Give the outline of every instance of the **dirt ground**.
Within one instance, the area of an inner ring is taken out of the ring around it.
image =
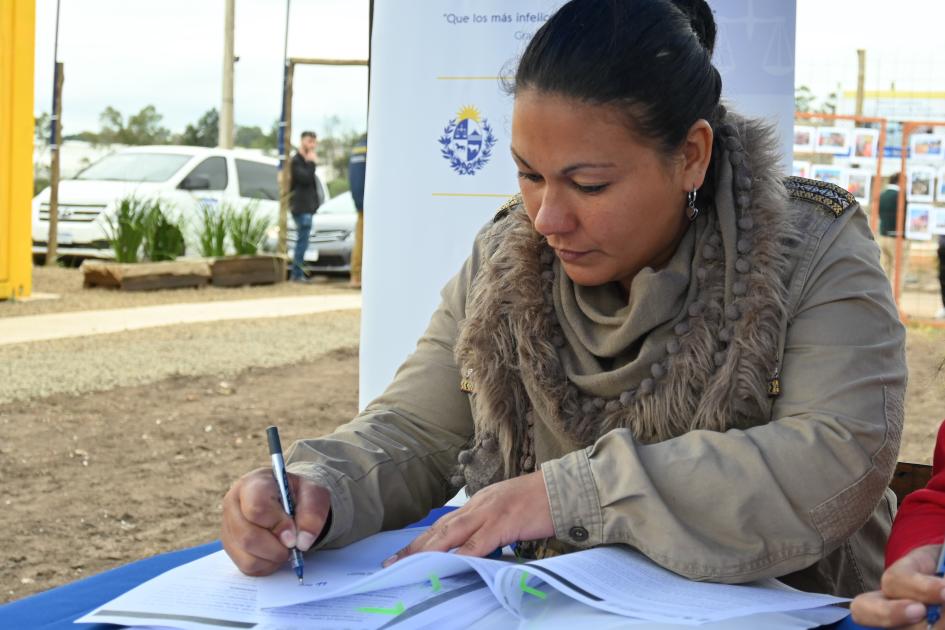
[[[233,480],[250,469],[269,464],[264,427],[276,423],[286,446],[297,438],[327,433],[357,412],[357,351],[353,348],[328,353],[318,360],[285,368],[251,369],[235,376],[175,377],[152,384],[78,396],[57,395],[34,401],[0,406],[0,529],[0,602],[8,601],[161,552],[204,543],[218,538],[221,498]]]
[[[60,394],[0,405],[0,532],[0,602],[9,601],[158,553],[217,539],[221,498],[232,481],[247,470],[269,462],[263,430],[269,424],[279,424],[284,443],[325,433],[356,414],[358,353],[352,345],[291,365],[266,368],[254,367],[241,372],[168,377],[146,385],[117,387],[108,391]],[[928,463],[938,423],[945,417],[945,330],[910,326],[907,341],[910,381],[906,405],[906,427],[900,459]],[[56,281],[63,300],[50,302],[26,314],[83,308],[112,308],[132,305],[131,297],[115,294],[81,292],[69,272],[57,270],[41,276],[44,291]],[[283,287],[214,295],[213,299],[264,297],[298,289]],[[146,303],[177,301],[180,294],[143,294]],[[0,331],[3,317],[21,313],[0,303]]]

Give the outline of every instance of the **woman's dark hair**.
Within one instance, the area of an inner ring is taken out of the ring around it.
[[[716,35],[716,25],[710,9],[704,0],[572,0],[563,6],[537,31],[521,58],[515,77],[514,92],[529,89],[570,97],[594,104],[617,105],[626,112],[630,126],[642,139],[650,140],[667,155],[679,148],[692,124],[704,118],[715,128],[725,111],[720,107],[721,77],[711,61]]]

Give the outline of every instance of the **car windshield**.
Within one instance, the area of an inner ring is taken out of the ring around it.
[[[162,182],[167,180],[192,158],[187,155],[161,153],[117,153],[105,157],[79,173],[75,178],[81,180],[100,180],[138,182]]]

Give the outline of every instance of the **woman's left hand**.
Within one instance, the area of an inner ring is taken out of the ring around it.
[[[439,518],[429,529],[383,563],[385,567],[409,555],[424,551],[448,551],[455,548],[461,555],[485,556],[497,549],[516,541],[541,539],[553,536],[555,532],[542,471],[537,471],[488,486],[478,492],[462,507]]]

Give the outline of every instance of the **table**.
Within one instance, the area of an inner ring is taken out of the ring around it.
[[[79,617],[136,586],[168,570],[222,549],[218,540],[207,544],[163,554],[142,560],[0,606],[0,628],[21,630],[114,630],[116,626],[109,624],[88,624],[74,625],[73,621]],[[434,510],[416,526],[429,525],[443,514],[455,508],[443,507]],[[833,626],[833,630],[868,630],[847,619]]]

